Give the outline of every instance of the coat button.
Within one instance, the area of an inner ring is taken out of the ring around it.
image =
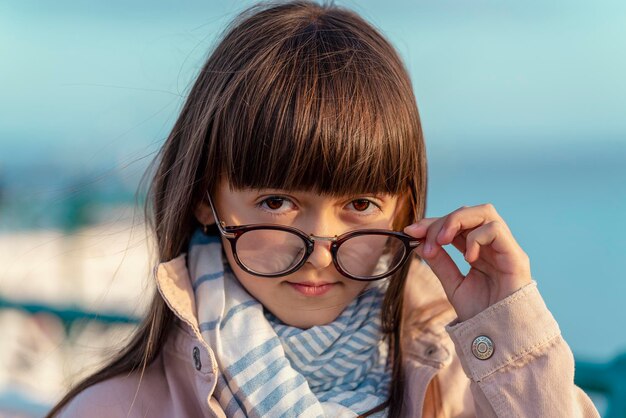
[[[200,371],[202,367],[200,356],[200,351],[198,347],[194,347],[193,350],[193,356],[195,367],[198,371]]]
[[[483,335],[475,338],[472,344],[472,352],[475,357],[481,360],[485,360],[490,358],[493,354],[494,350],[494,345],[492,341],[489,337]]]

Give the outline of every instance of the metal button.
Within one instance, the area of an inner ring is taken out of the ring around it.
[[[200,352],[198,347],[194,347],[193,352],[193,356],[195,367],[198,371],[201,370],[202,366],[200,356]]]
[[[494,345],[492,341],[489,337],[483,335],[475,338],[472,344],[472,352],[475,357],[479,359],[484,360],[489,359],[493,355],[494,349]]]

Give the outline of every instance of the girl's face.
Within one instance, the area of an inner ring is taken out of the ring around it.
[[[363,194],[343,196],[339,198],[326,196],[310,192],[269,189],[251,189],[231,191],[227,182],[223,180],[212,197],[218,213],[227,226],[262,223],[266,223],[293,226],[309,234],[330,237],[353,230],[367,228],[391,229],[395,214],[399,213],[398,196],[374,194]],[[349,279],[338,272],[333,264],[329,241],[316,241],[314,251],[303,266],[292,274],[276,278],[257,277],[243,271],[235,261],[228,240],[222,239],[230,266],[243,287],[284,323],[301,328],[307,328],[332,322],[356,296],[367,287],[369,283]],[[210,210],[204,203],[195,214],[202,223],[212,223]]]

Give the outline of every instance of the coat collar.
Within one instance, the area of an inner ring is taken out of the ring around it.
[[[186,263],[186,253],[182,253],[177,257],[169,261],[160,263],[155,270],[157,288],[166,303],[179,319],[188,324],[192,329],[200,334],[196,311],[195,299],[193,289]]]

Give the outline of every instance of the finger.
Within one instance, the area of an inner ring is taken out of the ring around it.
[[[495,251],[501,253],[512,252],[515,250],[512,239],[509,239],[510,235],[502,222],[494,221],[476,229],[468,234],[466,245],[465,258],[468,262],[472,262],[478,259],[481,247],[490,247]]]
[[[471,231],[467,230],[460,233],[454,238],[451,244],[465,257],[467,242],[467,236]],[[482,271],[494,271],[495,267],[492,261],[488,258],[479,258],[471,263],[472,267],[476,268]],[[423,255],[423,245],[417,246],[416,253],[423,258],[428,258]]]
[[[446,217],[441,217],[437,218],[426,218],[414,225],[405,229],[411,232],[413,236],[422,238],[424,237],[421,247],[424,254],[427,257],[433,256],[438,250],[437,235],[446,221]]]
[[[455,236],[451,243],[453,246],[463,254],[465,254],[466,250],[467,235],[472,231],[463,231],[463,232]]]
[[[431,218],[424,218],[417,222],[404,228],[404,232],[416,238],[420,238],[425,236],[428,229],[433,223],[439,219],[439,217],[435,217]]]
[[[436,237],[442,226],[445,222],[446,218],[442,217],[434,221],[428,228],[426,232],[426,236],[423,241],[423,249],[426,257],[431,257],[439,252],[440,245],[436,241]]]
[[[436,241],[441,245],[449,244],[457,235],[465,230],[472,229],[495,220],[501,220],[492,204],[486,204],[470,207],[462,207],[447,215],[440,229],[437,233]]]
[[[453,238],[452,245],[465,257],[467,245],[467,236],[472,231],[466,231]],[[494,265],[492,260],[483,257],[469,263],[474,267],[482,271],[494,271]]]
[[[464,278],[462,274],[455,263],[445,249],[440,247],[436,252],[429,256],[424,254],[422,246],[417,246],[416,251],[420,256],[426,260],[428,264],[440,281],[449,299],[452,298],[456,289],[460,284]]]
[[[423,243],[423,247],[425,255],[432,255],[437,252],[439,245],[443,245],[451,243],[455,236],[465,230],[472,229],[492,220],[501,219],[492,205],[488,203],[471,207],[463,206],[444,217],[438,218],[426,218],[416,224],[406,227],[404,231],[418,237],[426,237]]]

